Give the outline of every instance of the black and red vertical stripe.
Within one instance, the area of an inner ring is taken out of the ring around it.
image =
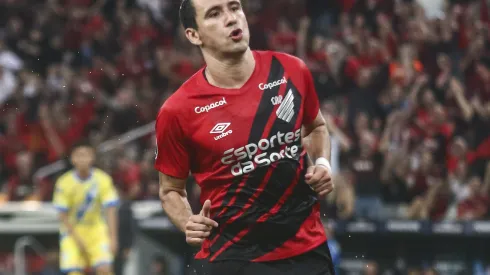
[[[303,154],[295,159],[284,158],[270,166],[260,166],[251,173],[236,178],[228,190],[222,202],[221,207],[214,219],[220,224],[219,228],[213,232],[199,256],[214,261],[232,259],[254,260],[263,257],[276,249],[295,236],[304,222],[311,216],[316,200],[315,194],[304,182],[307,155]],[[257,142],[263,138],[269,138],[279,132],[285,133],[293,131],[301,126],[300,111],[302,97],[292,82],[288,81],[287,85],[275,86],[263,94],[252,125],[248,139],[248,143]],[[292,119],[288,122],[279,119],[274,112],[275,108],[271,101],[273,97],[284,94],[291,90],[294,96],[294,114]],[[284,67],[279,60],[273,56],[268,78],[268,83],[286,77]],[[300,140],[296,145],[302,149]]]

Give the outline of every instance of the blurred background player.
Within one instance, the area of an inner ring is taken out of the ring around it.
[[[95,150],[89,143],[81,142],[74,146],[70,156],[70,160],[74,168],[61,176],[56,183],[53,199],[53,203],[60,212],[61,227],[60,232],[60,270],[69,275],[80,275],[90,268],[94,269],[97,275],[108,275],[113,274],[112,268],[113,256],[117,249],[117,213],[118,197],[111,178],[107,173],[93,166],[95,159]],[[103,209],[107,215],[107,222],[103,218]]]

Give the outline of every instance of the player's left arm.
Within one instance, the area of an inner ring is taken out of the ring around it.
[[[303,142],[311,159],[309,163],[308,171],[305,176],[307,184],[321,196],[327,195],[332,191],[334,187],[331,180],[332,174],[330,163],[330,150],[331,152],[330,138],[325,120],[320,110],[318,97],[314,85],[313,78],[309,70],[303,62],[302,69],[305,81],[305,89],[303,111]]]
[[[115,206],[111,206],[106,208],[106,213],[107,217],[110,236],[110,240],[111,250],[114,255],[117,254],[118,248],[118,237],[117,216],[117,209]]]
[[[303,126],[303,130],[305,134],[307,151],[310,157],[308,170],[305,176],[307,183],[321,196],[326,195],[333,191],[334,186],[331,179],[332,177],[332,173],[330,163],[330,137],[327,129],[326,124],[321,112],[319,112],[312,123]]]
[[[310,157],[313,161],[315,161],[320,158],[324,158],[330,161],[330,150],[331,152],[330,136],[326,124],[325,120],[321,112],[318,111],[317,115],[311,124],[303,125],[304,141],[306,144],[307,150]]]
[[[116,254],[118,249],[118,221],[117,214],[119,202],[119,199],[111,177],[107,176],[108,177],[104,180],[102,194],[102,204],[105,210],[107,219],[107,223],[109,228],[110,240],[110,244],[112,253]]]

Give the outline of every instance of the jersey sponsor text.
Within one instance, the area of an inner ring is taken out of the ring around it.
[[[222,133],[222,134],[219,135],[213,138],[216,140],[218,140],[223,138],[233,133],[233,132],[231,129],[227,131]]]
[[[285,158],[295,158],[300,151],[298,144],[297,144],[301,137],[301,128],[293,132],[289,132],[285,133],[279,132],[268,139],[262,139],[255,143],[250,143],[242,147],[236,149],[234,148],[229,149],[224,152],[221,161],[224,165],[229,165],[234,164],[231,168],[231,173],[235,176],[239,176],[243,174],[247,174],[253,171],[260,166],[266,166]],[[272,148],[276,148],[280,149],[271,153],[266,151]],[[261,154],[258,154],[260,148]]]
[[[287,82],[286,77],[284,77],[279,80],[274,81],[270,83],[264,84],[265,83],[260,83],[259,86],[260,89],[263,90],[271,89],[272,88],[278,86],[282,84],[286,84]]]
[[[198,106],[194,109],[197,114],[203,113],[206,112],[206,113],[213,109],[227,104],[225,97],[224,96],[221,100],[210,104],[203,107]]]

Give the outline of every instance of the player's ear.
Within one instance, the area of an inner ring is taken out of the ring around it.
[[[185,30],[185,34],[188,40],[193,44],[197,46],[201,46],[202,44],[202,42],[200,38],[199,34],[197,30],[192,28],[188,28]]]

